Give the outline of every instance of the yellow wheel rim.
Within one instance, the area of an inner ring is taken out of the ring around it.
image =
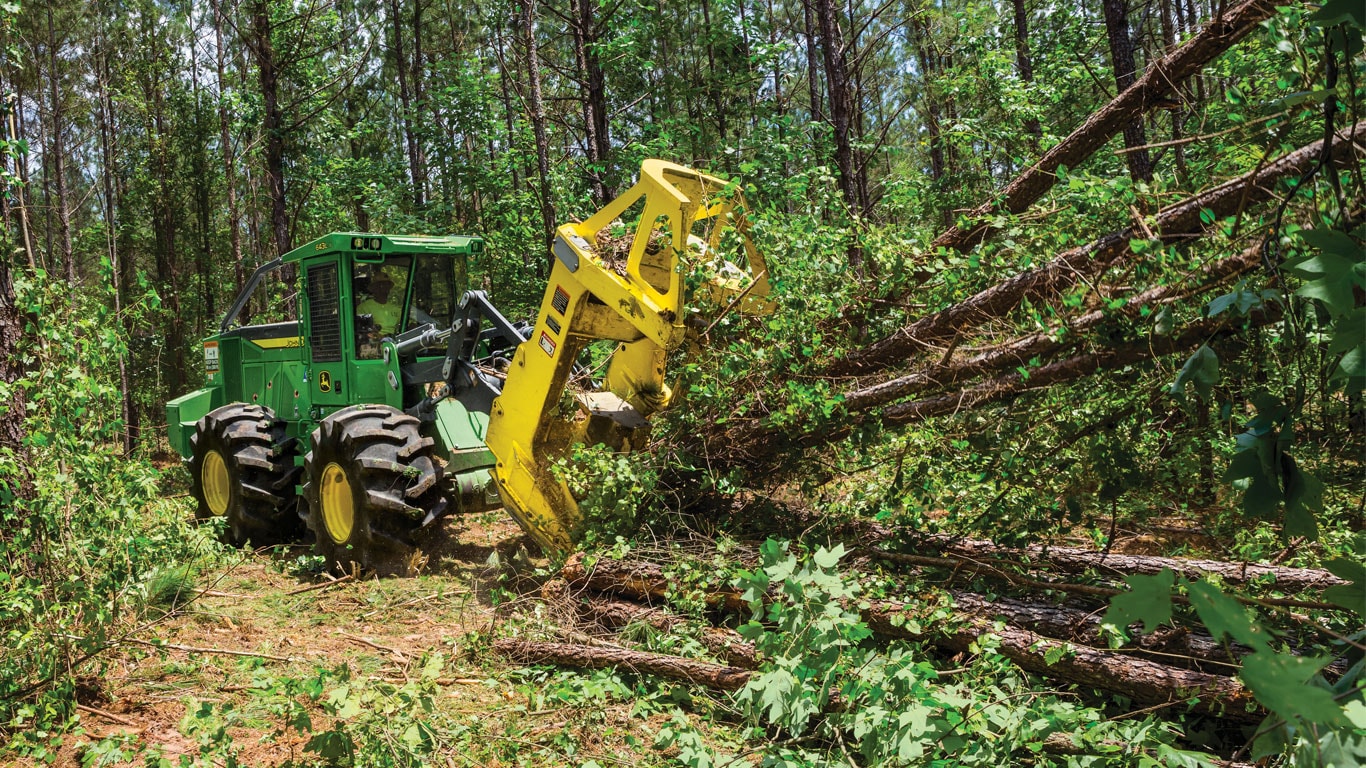
[[[333,541],[339,544],[347,542],[351,536],[354,524],[354,500],[350,482],[341,466],[334,462],[325,467],[321,479],[320,496],[324,526]]]
[[[201,469],[201,481],[205,500],[211,513],[216,516],[220,516],[226,513],[230,502],[231,494],[230,487],[231,483],[229,474],[225,460],[217,450],[211,450],[205,455]]]

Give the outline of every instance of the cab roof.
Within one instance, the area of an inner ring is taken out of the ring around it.
[[[443,236],[395,235],[353,232],[333,232],[313,240],[286,253],[281,260],[287,264],[329,252],[347,251],[381,255],[422,253],[477,254],[484,250],[484,241],[480,237],[455,235]]]

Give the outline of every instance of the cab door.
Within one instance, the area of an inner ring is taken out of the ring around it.
[[[304,278],[308,323],[309,366],[306,385],[313,405],[321,407],[323,415],[352,402],[347,361],[350,351],[346,342],[353,334],[351,313],[343,310],[350,305],[344,286],[340,259],[332,258],[311,262],[307,265]]]

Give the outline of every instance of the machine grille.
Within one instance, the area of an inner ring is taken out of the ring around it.
[[[314,267],[308,270],[307,290],[309,302],[310,332],[310,342],[313,362],[338,362],[342,360],[341,330],[338,283],[338,269],[335,263]]]

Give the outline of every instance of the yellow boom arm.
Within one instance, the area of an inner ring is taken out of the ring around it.
[[[554,262],[532,337],[517,348],[501,395],[493,405],[486,441],[497,461],[494,473],[505,507],[545,550],[569,552],[582,521],[578,505],[566,486],[552,474],[551,464],[577,442],[602,443],[622,452],[639,448],[646,436],[649,416],[668,405],[672,394],[665,381],[666,356],[686,339],[683,273],[699,262],[711,263],[717,273],[704,288],[720,306],[749,313],[771,311],[766,265],[750,240],[742,201],[737,192],[721,197],[724,181],[675,164],[646,159],[637,184],[585,221],[559,226],[553,246]],[[617,341],[602,387],[575,393],[574,413],[561,413],[560,405],[573,367],[586,344],[596,340]],[[632,226],[625,239],[612,231]]]

